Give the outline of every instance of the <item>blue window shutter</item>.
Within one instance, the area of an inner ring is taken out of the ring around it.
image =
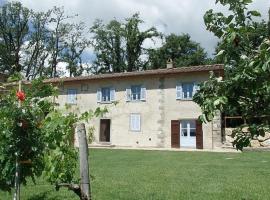
[[[140,97],[141,95],[141,100],[144,101],[146,100],[146,89],[143,85],[141,88],[141,92]]]
[[[97,91],[97,102],[101,102],[101,90],[100,87]]]
[[[126,91],[126,101],[130,101],[131,99],[131,88],[127,88]]]
[[[180,84],[179,83],[176,87],[176,99],[182,99],[183,94],[181,93],[183,93],[182,90],[182,85]]]
[[[110,101],[115,101],[115,89],[114,88],[110,88]]]

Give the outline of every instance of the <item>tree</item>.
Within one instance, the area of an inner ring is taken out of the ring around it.
[[[197,43],[191,40],[189,35],[187,34],[178,35],[174,34],[171,34],[167,36],[166,35],[164,44],[159,48],[157,49],[152,49],[148,51],[149,59],[149,61],[148,68],[152,69],[161,68],[166,68],[166,62],[168,59],[172,59],[174,63],[174,65],[178,67],[204,64],[206,61],[206,53],[202,47],[200,47],[199,43]]]
[[[126,51],[127,67],[127,71],[137,71],[141,69],[145,69],[146,67],[146,62],[145,62],[139,57],[144,53],[143,42],[147,39],[152,39],[155,37],[157,37],[161,35],[157,32],[156,28],[152,27],[145,31],[140,32],[142,31],[139,30],[139,25],[144,22],[139,18],[139,14],[137,13],[130,18],[126,19],[126,23],[124,26],[124,37],[126,41]]]
[[[258,48],[261,43],[262,43],[263,39],[269,35],[270,35],[269,28],[269,21],[267,24],[267,22],[263,20],[259,22],[255,21],[251,21],[250,24],[253,28],[246,30],[248,31],[247,33],[249,38],[250,44],[254,50],[255,49]],[[218,44],[215,51],[216,51],[216,55],[220,50],[224,49],[228,49],[228,51],[234,52],[234,44],[231,43],[225,40],[223,40],[218,43]],[[223,57],[222,55],[215,58],[215,63],[223,63]],[[270,18],[270,14],[269,12],[269,16]]]
[[[25,7],[19,2],[7,2],[0,8],[1,12],[0,16],[0,71],[5,72],[11,75],[17,72],[21,72],[29,80],[38,77],[56,77],[62,73],[57,69],[59,62],[66,63],[71,76],[81,75],[82,71],[82,64],[81,57],[84,51],[89,44],[89,40],[85,38],[85,26],[81,23],[69,23],[68,21],[76,16],[68,16],[64,13],[64,9],[55,7],[45,12],[35,12]]]
[[[11,73],[18,72],[22,71],[23,67],[20,61],[21,60],[20,53],[23,45],[28,39],[29,23],[31,12],[30,10],[22,6],[18,1],[14,3],[10,3],[4,4],[2,8],[0,14],[0,50],[1,56],[0,63],[2,72],[3,71],[7,70]]]
[[[96,56],[96,59],[94,63],[94,68],[97,73],[114,72],[134,71],[138,70],[145,69],[146,62],[141,57],[145,54],[145,50],[143,47],[143,42],[148,39],[152,39],[160,35],[154,27],[152,27],[144,31],[141,31],[138,26],[144,22],[139,18],[139,14],[137,13],[131,17],[126,19],[124,23],[120,23],[119,21],[115,20],[110,21],[107,25],[104,25],[102,21],[98,20],[93,25],[90,30],[93,35],[93,41],[92,41]]]
[[[73,146],[74,130],[74,125],[76,122],[88,120],[96,116],[99,116],[108,110],[98,108],[94,111],[88,111],[81,114],[76,114],[67,110],[65,112],[61,111],[52,100],[56,95],[58,89],[50,84],[45,84],[42,79],[35,79],[30,86],[23,86],[23,91],[16,92],[16,87],[3,95],[0,95],[0,173],[0,189],[10,191],[14,185],[15,169],[15,162],[21,163],[20,183],[26,184],[30,176],[34,183],[36,178],[44,174],[48,181],[53,184],[64,183],[70,183],[78,182],[78,178],[75,175],[75,170],[77,169],[78,157],[77,149]],[[18,99],[21,103],[21,106],[18,106]]]
[[[270,132],[270,110],[269,106],[270,98],[270,44],[269,35],[266,36],[262,34],[260,40],[256,40],[259,44],[254,44],[254,38],[251,37],[250,33],[253,33],[254,28],[253,18],[261,16],[259,12],[247,10],[247,5],[253,1],[249,0],[236,1],[232,0],[218,0],[218,2],[225,6],[228,6],[232,14],[227,16],[222,13],[215,13],[211,10],[207,11],[204,17],[205,23],[208,29],[221,39],[222,43],[228,45],[222,45],[217,57],[221,56],[224,62],[225,74],[224,81],[222,78],[216,77],[212,74],[209,81],[202,84],[200,90],[194,97],[194,101],[199,104],[202,109],[203,115],[199,118],[205,122],[212,120],[216,111],[220,111],[232,116],[236,115],[240,115],[243,119],[245,123],[237,128],[234,132],[235,139],[233,143],[237,149],[242,149],[250,144],[250,140],[259,136],[264,136],[266,132]]]
[[[82,75],[84,69],[83,68],[83,62],[81,57],[86,48],[90,45],[90,41],[86,39],[83,35],[84,35],[85,25],[84,23],[80,23],[78,24],[71,24],[71,29],[68,35],[67,39],[65,43],[65,47],[63,55],[63,59],[68,65],[67,64],[67,68],[69,71],[70,77],[74,76],[78,76]]]
[[[28,80],[36,77],[40,77],[45,75],[45,63],[48,58],[49,54],[48,50],[48,41],[49,31],[47,27],[49,23],[51,12],[52,11],[44,12],[38,12],[36,13],[32,11],[32,18],[31,22],[32,26],[31,30],[29,30],[28,44],[26,44],[24,49],[23,64],[22,64],[25,68],[24,70],[25,76]]]
[[[96,20],[94,24],[89,31],[94,34],[92,43],[96,54],[96,59],[94,62],[94,66],[96,73],[113,72],[121,72],[125,71],[126,66],[125,61],[125,56],[124,52],[122,27],[121,23],[115,20],[110,21],[107,25],[104,25],[101,20]]]

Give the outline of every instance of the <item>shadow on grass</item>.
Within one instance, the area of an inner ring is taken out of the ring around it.
[[[42,192],[44,193],[37,194],[32,196],[27,199],[30,200],[61,200],[61,198],[55,197],[48,197],[48,196],[50,192]]]

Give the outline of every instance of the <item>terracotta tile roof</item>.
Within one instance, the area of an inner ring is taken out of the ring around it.
[[[83,76],[74,77],[58,78],[54,78],[45,80],[45,82],[55,83],[58,82],[68,82],[79,81],[90,80],[107,79],[111,79],[129,77],[149,76],[158,75],[165,75],[178,74],[196,72],[218,71],[219,71],[223,72],[224,68],[223,65],[219,64],[214,64],[216,65],[202,65],[198,66],[182,67],[177,68],[161,69],[150,70],[142,71],[130,72],[112,73],[95,75]]]

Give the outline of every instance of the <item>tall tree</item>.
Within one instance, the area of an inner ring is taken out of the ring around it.
[[[49,55],[49,52],[47,51],[48,47],[48,41],[49,31],[47,27],[49,23],[51,13],[51,9],[47,12],[42,12],[34,13],[32,10],[32,17],[31,24],[32,28],[29,32],[29,38],[28,43],[29,44],[25,45],[24,52],[23,64],[25,67],[25,76],[29,79],[34,78],[38,76],[44,76],[45,62]]]
[[[101,20],[96,20],[93,26],[91,27],[90,31],[94,34],[92,43],[96,54],[96,59],[94,62],[94,66],[96,73],[115,72],[120,72],[124,71],[126,67],[125,60],[124,47],[123,42],[124,44],[123,38],[122,27],[121,23],[115,20],[110,21],[107,25],[104,25]]]
[[[140,31],[139,29],[139,25],[144,22],[139,18],[139,14],[137,13],[130,18],[126,19],[126,23],[124,25],[124,37],[126,41],[126,53],[127,67],[127,71],[135,71],[141,69],[145,69],[146,67],[146,62],[145,62],[139,57],[144,53],[143,42],[147,39],[152,39],[155,37],[157,37],[161,35],[157,32],[156,28],[152,27],[148,29],[145,31]]]
[[[64,13],[64,9],[55,7],[45,12],[35,12],[25,7],[19,2],[6,2],[0,9],[0,71],[5,72],[11,75],[16,72],[20,72],[28,79],[33,79],[40,76],[51,77],[57,77],[61,72],[56,68],[60,62],[66,63],[70,72],[70,76],[76,76],[81,74],[82,70],[81,57],[85,49],[89,44],[89,40],[86,38],[84,33],[85,27],[82,23],[77,24],[67,22],[76,16],[68,16]]]
[[[222,13],[215,13],[211,10],[207,11],[204,17],[205,23],[208,29],[221,39],[222,43],[228,45],[222,45],[220,50],[217,56],[221,56],[224,62],[225,74],[224,80],[213,75],[211,76],[210,80],[202,84],[198,93],[194,96],[194,100],[202,107],[203,115],[200,117],[202,121],[211,121],[217,111],[225,112],[228,115],[237,115],[242,117],[245,123],[237,128],[234,132],[235,140],[233,144],[239,149],[242,149],[250,144],[250,140],[259,136],[264,136],[266,132],[270,132],[270,109],[269,105],[270,99],[270,41],[269,35],[265,35],[261,34],[260,40],[256,40],[257,44],[254,43],[254,38],[249,35],[255,30],[253,18],[261,16],[259,12],[247,9],[247,5],[253,1],[249,0],[235,1],[233,0],[216,0],[221,4],[228,7],[232,14],[226,16]]]
[[[85,38],[84,35],[85,25],[84,23],[80,23],[78,24],[71,24],[71,30],[68,35],[67,39],[65,43],[65,47],[63,55],[63,59],[67,64],[67,68],[69,71],[70,78],[72,76],[81,76],[84,70],[83,66],[82,55],[86,48],[90,45],[90,41]]]
[[[166,35],[164,44],[159,48],[157,49],[151,49],[148,53],[149,57],[149,61],[148,68],[152,69],[161,68],[165,68],[166,66],[166,62],[168,59],[172,59],[176,67],[178,67],[195,65],[204,64],[206,61],[206,57],[207,55],[203,48],[197,43],[191,40],[190,36],[187,34],[178,35],[174,34],[171,34],[167,36]]]
[[[1,7],[0,18],[0,54],[1,52],[0,66],[2,71],[8,70],[10,73],[19,72],[23,69],[20,61],[21,57],[20,54],[23,44],[28,40],[29,22],[31,13],[30,10],[22,6],[22,4],[18,2],[10,3],[5,4]]]
[[[134,71],[138,70],[145,69],[146,62],[141,57],[145,54],[145,50],[143,46],[143,42],[148,39],[152,39],[160,35],[154,27],[152,27],[144,31],[139,30],[139,26],[144,22],[139,18],[139,14],[135,13],[132,17],[128,18],[122,23],[116,20],[112,20],[106,26],[102,21],[98,20],[95,23],[90,29],[93,34],[93,41],[92,41],[96,55],[96,59],[94,65],[95,70],[98,73],[113,72]]]

